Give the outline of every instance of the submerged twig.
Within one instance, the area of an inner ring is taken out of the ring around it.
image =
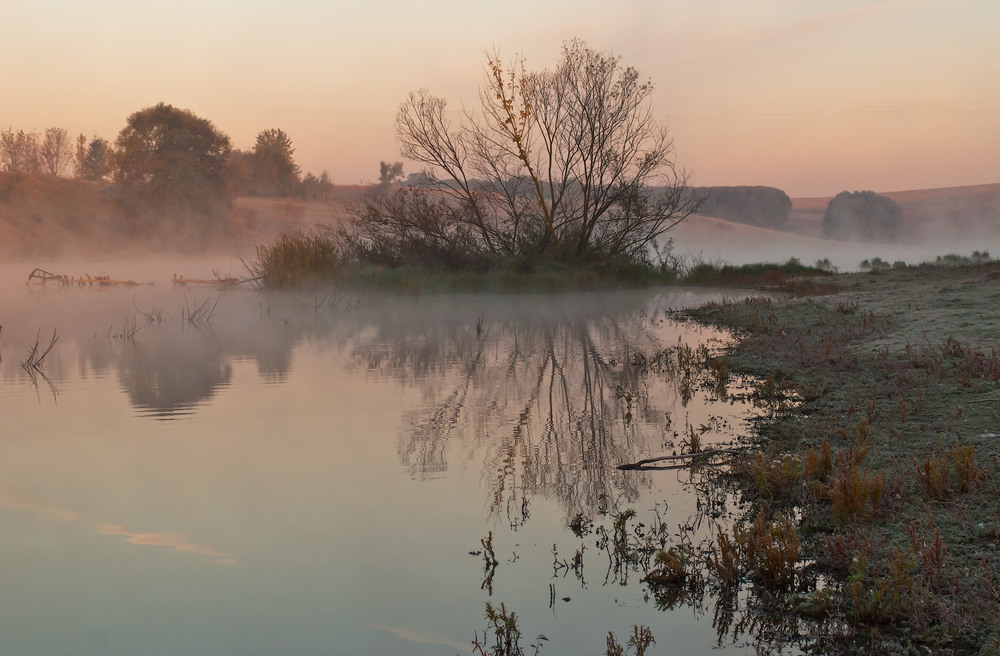
[[[133,306],[145,319],[147,325],[152,324],[160,324],[166,319],[170,319],[170,316],[159,309],[154,307],[148,312],[141,309],[136,305],[134,296],[133,299]]]
[[[129,324],[129,318],[125,316],[123,326],[120,332],[115,332],[115,326],[113,325],[109,327],[107,337],[110,341],[114,339],[120,339],[124,341],[135,342],[134,338],[139,329],[136,319],[133,316],[131,327]]]
[[[213,303],[209,299],[205,299],[201,304],[193,308],[186,305],[182,310],[182,320],[186,319],[186,321],[192,325],[203,325],[210,322],[215,311],[216,307],[221,299],[221,293]]]
[[[701,458],[708,458],[720,455],[735,455],[741,453],[742,449],[710,449],[691,453],[663,456],[646,459],[641,460],[635,463],[619,465],[618,470],[625,470],[666,469],[682,468],[690,466],[691,461],[680,465],[671,465],[659,467],[654,467],[648,466],[654,463],[665,461],[673,461],[685,459],[695,460]]]
[[[59,339],[55,328],[49,344],[43,351],[39,352],[40,345],[39,341],[40,331],[36,337],[36,341],[29,352],[28,357],[20,364],[26,371],[32,369],[40,371],[48,354],[51,352],[58,340]]]
[[[48,386],[55,402],[58,402],[58,390],[53,382],[48,377],[42,369],[27,368],[26,371],[36,391],[36,396],[39,392],[38,377],[42,378]]]

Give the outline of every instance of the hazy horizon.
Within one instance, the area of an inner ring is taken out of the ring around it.
[[[519,0],[497,9],[444,1],[383,3],[378,19],[362,4],[305,0],[235,2],[231,0],[134,3],[0,0],[0,52],[7,63],[0,126],[39,132],[56,125],[76,134],[114,139],[131,113],[163,101],[211,120],[238,148],[249,149],[259,131],[279,127],[291,137],[303,172],[328,172],[336,185],[376,180],[379,162],[401,160],[392,127],[396,110],[409,92],[423,87],[447,100],[455,114],[475,103],[486,51],[496,47],[504,57],[522,54],[531,70],[553,67],[563,42],[578,36],[596,50],[612,51],[655,83],[655,115],[670,126],[680,164],[692,172],[695,185],[769,185],[796,197],[831,196],[843,190],[893,191],[999,182],[1000,45],[995,38],[1000,6],[987,0],[818,1],[807,4],[784,0],[604,4],[558,1],[538,7]]]

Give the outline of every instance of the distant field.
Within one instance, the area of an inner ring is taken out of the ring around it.
[[[917,263],[950,252],[968,254],[975,250],[1000,250],[1000,183],[935,189],[886,192],[903,208],[905,227],[899,244],[868,244],[821,239],[821,222],[830,197],[793,198],[789,230],[785,232],[732,223],[708,217],[696,216],[673,232],[675,252],[705,259],[740,264],[764,260],[783,261],[793,256],[809,264],[826,257],[842,270],[855,270],[860,261],[874,257]]]
[[[890,197],[900,205],[932,201],[936,202],[945,201],[965,201],[978,198],[992,198],[994,202],[1000,195],[1000,183],[989,184],[903,191],[878,192]],[[804,197],[802,198],[792,198],[793,210],[825,208],[832,197]]]

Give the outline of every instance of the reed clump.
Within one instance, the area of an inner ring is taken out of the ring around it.
[[[735,466],[738,473],[746,478],[751,482],[756,493],[770,500],[793,499],[800,492],[803,475],[803,467],[801,459],[797,455],[785,454],[772,458],[762,453],[757,453],[752,456],[744,457],[737,461]]]
[[[250,273],[259,283],[261,287],[268,289],[288,289],[331,284],[342,266],[341,251],[336,241],[328,236],[316,233],[299,233],[281,233],[272,244],[258,245],[256,257],[248,266]]]
[[[874,474],[856,465],[848,463],[836,468],[828,489],[828,496],[832,503],[832,512],[834,517],[842,521],[855,520],[866,521],[874,517],[881,508],[886,481],[884,473]]]
[[[644,656],[647,650],[652,645],[656,643],[650,628],[643,625],[634,625],[632,634],[624,646],[619,643],[614,633],[609,631],[606,643],[606,656],[623,656],[625,652],[626,647],[637,656]]]

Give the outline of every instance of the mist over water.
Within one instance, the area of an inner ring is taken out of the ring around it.
[[[482,632],[484,603],[504,603],[517,613],[527,642],[541,632],[549,638],[543,654],[600,653],[609,629],[624,637],[635,623],[652,626],[659,641],[685,646],[686,653],[746,653],[741,641],[717,636],[709,609],[658,610],[636,572],[612,572],[593,535],[578,538],[567,525],[578,514],[600,523],[612,512],[634,507],[641,521],[681,525],[700,513],[687,472],[620,472],[618,465],[677,450],[687,427],[703,427],[705,444],[726,444],[745,434],[750,408],[639,365],[643,357],[680,344],[718,346],[729,338],[721,332],[671,321],[665,311],[723,297],[724,291],[672,289],[569,294],[389,296],[341,291],[282,293],[172,286],[162,273],[209,278],[192,262],[124,263],[90,273],[157,283],[132,287],[25,285],[26,270],[5,267],[0,296],[0,415],[0,515],[7,532],[0,555],[8,566],[0,627],[5,646],[17,654],[338,653],[466,654],[475,631]],[[35,339],[45,344],[54,330],[59,339],[39,369],[20,366]],[[553,571],[553,545],[562,559],[584,547],[582,577]],[[500,564],[487,581],[480,553],[489,534]]]

